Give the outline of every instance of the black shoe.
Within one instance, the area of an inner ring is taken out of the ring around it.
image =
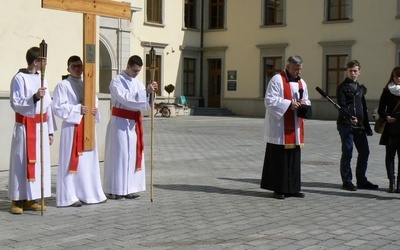
[[[342,187],[342,189],[350,191],[356,191],[357,189],[358,188],[354,186],[352,182],[343,182]]]
[[[68,206],[72,207],[81,207],[82,206],[82,202],[78,200],[79,201],[77,201],[72,204]]]
[[[395,187],[394,181],[390,181],[388,191],[388,193],[394,193],[395,192],[395,188],[394,185]]]
[[[375,190],[379,188],[379,186],[371,183],[372,182],[367,181],[367,182],[361,185],[359,185],[357,184],[358,189],[362,189]]]
[[[141,198],[140,195],[139,195],[135,193],[131,193],[124,196],[126,199],[140,199]]]
[[[288,197],[303,198],[306,196],[304,195],[306,194],[300,192],[296,193],[288,194]]]
[[[285,195],[281,193],[277,193],[275,191],[273,197],[277,199],[285,199]]]
[[[400,176],[399,177],[398,175],[397,180],[396,186],[395,193],[400,193]]]
[[[125,197],[122,195],[107,194],[106,193],[106,197],[109,199],[118,200],[125,200]]]

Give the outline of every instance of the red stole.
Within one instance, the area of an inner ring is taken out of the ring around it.
[[[30,181],[35,181],[35,174],[36,152],[36,124],[41,122],[40,121],[40,114],[36,114],[34,118],[24,116],[18,113],[15,113],[15,120],[17,123],[21,123],[25,125],[26,135],[26,143],[27,165],[27,180]],[[43,122],[47,122],[47,117],[46,113],[43,113]]]
[[[135,167],[136,171],[140,171],[142,169],[141,162],[142,164],[144,146],[143,133],[142,116],[140,111],[134,111],[122,109],[113,106],[112,111],[112,115],[115,116],[127,119],[134,120],[135,120],[135,130],[137,135],[136,162]]]
[[[76,173],[77,171],[79,160],[79,155],[80,157],[83,153],[83,128],[84,120],[82,119],[80,123],[81,124],[75,124],[74,130],[74,134],[71,152],[71,156],[70,160],[69,171],[71,173]]]
[[[288,149],[292,149],[296,147],[296,135],[295,118],[299,119],[300,131],[300,147],[302,148],[304,145],[304,123],[302,118],[297,117],[297,116],[294,110],[292,110],[289,106],[289,109],[285,112],[284,117],[284,138],[285,148]],[[290,84],[287,80],[286,75],[284,71],[282,71],[281,74],[282,79],[283,83],[284,95],[284,99],[290,100],[292,102],[293,99],[292,92]],[[299,79],[298,83],[299,85],[299,89],[302,88],[302,83],[300,79]]]

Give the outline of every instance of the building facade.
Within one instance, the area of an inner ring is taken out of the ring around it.
[[[149,52],[152,47],[156,50],[156,79],[160,85],[157,100],[164,101],[169,96],[163,87],[172,83],[176,89],[171,95],[177,103],[180,95],[184,95],[189,105],[193,107],[225,107],[240,116],[263,117],[265,112],[263,99],[269,79],[284,68],[287,57],[296,54],[302,56],[304,63],[302,75],[308,85],[313,107],[313,116],[317,119],[336,119],[337,112],[332,105],[316,91],[314,87],[319,87],[335,100],[335,87],[345,78],[345,62],[354,59],[360,60],[362,67],[359,81],[369,89],[366,98],[371,111],[376,107],[383,87],[387,81],[392,68],[400,64],[400,0],[250,0],[124,0],[131,4],[132,20],[98,17],[96,52],[97,68],[96,87],[101,103],[103,118],[98,127],[100,156],[104,145],[104,134],[109,115],[109,95],[108,84],[113,77],[126,67],[129,56],[136,54],[142,57],[145,63],[139,77],[145,84],[149,79]],[[83,14],[41,8],[41,0],[4,0],[0,12],[3,23],[0,34],[3,56],[7,60],[3,63],[0,85],[0,102],[5,117],[13,117],[9,104],[9,88],[10,80],[19,68],[26,67],[25,54],[28,48],[38,45],[44,38],[48,45],[48,61],[46,76],[51,92],[67,71],[66,61],[70,55],[83,55]],[[0,125],[3,135],[0,142],[9,145],[13,120],[9,121]],[[7,169],[9,152],[5,149],[0,155],[5,160],[0,169]],[[52,162],[56,163],[57,152]]]

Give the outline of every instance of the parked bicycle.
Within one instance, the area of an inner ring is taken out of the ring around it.
[[[155,103],[154,106],[155,111],[156,111],[154,115],[154,116],[161,115],[163,117],[170,117],[171,113],[170,109],[166,106],[165,105],[164,103]]]

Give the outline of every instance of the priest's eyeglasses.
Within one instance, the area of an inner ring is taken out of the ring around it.
[[[68,66],[73,69],[77,68],[81,68],[84,66],[81,64],[75,64],[77,65],[71,64],[73,65]]]

